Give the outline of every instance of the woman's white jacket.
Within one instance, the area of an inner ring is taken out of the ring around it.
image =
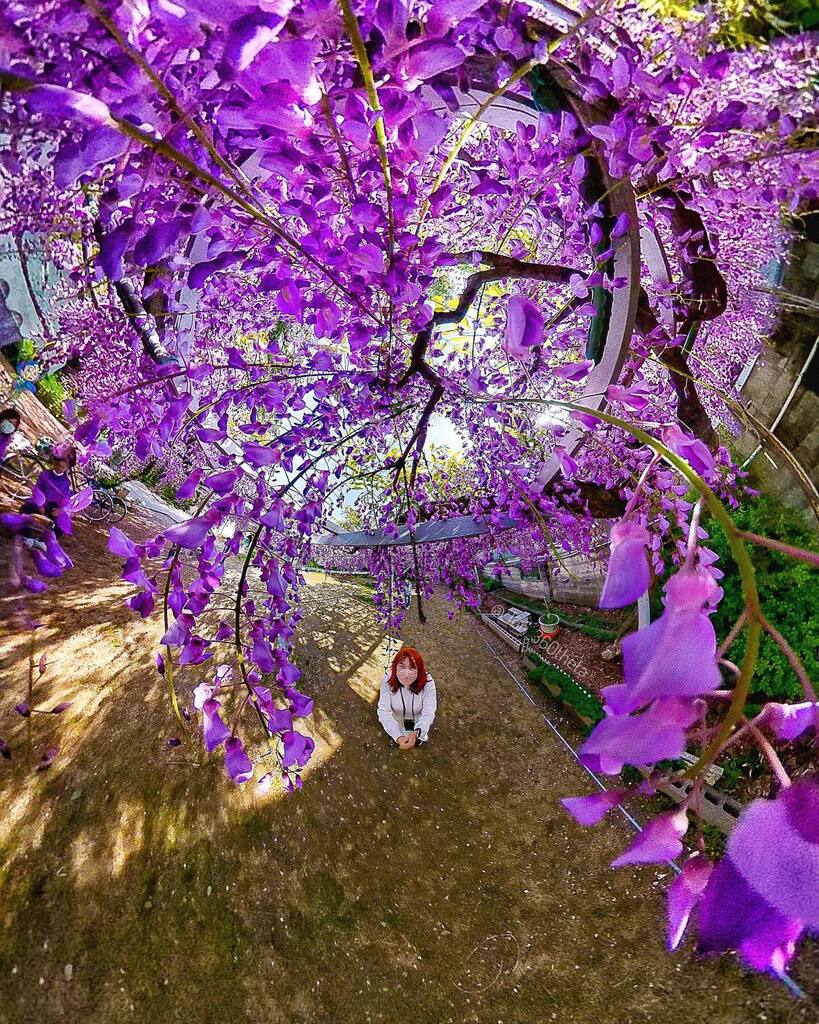
[[[426,741],[437,710],[437,696],[435,683],[432,677],[428,675],[426,684],[420,693],[415,694],[410,689],[399,685],[398,689],[394,694],[388,684],[389,674],[385,674],[381,684],[378,705],[378,718],[385,731],[394,740],[405,734],[404,719],[413,719],[416,729],[420,729],[420,740]]]

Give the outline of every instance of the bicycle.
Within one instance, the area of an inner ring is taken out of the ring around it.
[[[82,514],[88,521],[95,522],[107,521],[113,524],[121,522],[129,510],[127,503],[108,486],[102,484],[95,478],[81,471],[82,480],[93,489],[92,501]]]
[[[4,488],[10,501],[16,504],[25,500],[29,497],[40,472],[47,468],[47,463],[31,449],[21,449],[10,452],[0,463],[0,478],[4,483]]]

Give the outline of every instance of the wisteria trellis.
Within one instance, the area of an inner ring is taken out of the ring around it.
[[[615,864],[676,858],[708,764],[740,735],[754,735],[782,781],[778,799],[750,804],[715,868],[701,852],[689,858],[669,895],[669,942],[678,944],[693,913],[701,951],[737,950],[752,967],[784,973],[802,931],[819,928],[819,784],[807,778],[791,784],[772,747],[817,727],[817,698],[803,670],[804,704],[767,706],[753,721],[742,721],[760,633],[772,629],[758,603],[751,561],[724,508],[744,494],[743,479],[712,423],[742,418],[731,387],[775,313],[762,274],[785,251],[790,214],[817,199],[816,104],[817,38],[803,34],[753,52],[716,50],[705,28],[661,26],[635,4],[602,2],[590,7],[491,0],[138,0],[9,0],[0,16],[0,83],[4,121],[2,226],[26,248],[37,244],[65,274],[40,340],[52,355],[73,359],[77,399],[68,410],[85,457],[158,464],[198,506],[192,518],[142,545],[113,530],[110,545],[138,590],[129,605],[145,617],[159,604],[167,626],[157,664],[184,732],[174,670],[214,659],[213,677],[192,694],[208,752],[223,746],[229,777],[268,788],[277,773],[296,786],[313,744],[293,723],[312,709],[290,654],[299,616],[299,590],[317,531],[350,488],[366,489],[372,526],[473,512],[520,522],[515,542],[525,559],[563,550],[595,551],[603,520],[614,520],[605,604],[630,604],[672,560],[663,617],[624,643],[624,683],[605,693],[607,714],[583,747],[584,762],[605,773],[677,756],[691,743],[703,750],[687,805],[653,820]],[[456,601],[475,603],[474,576],[497,542],[479,539],[449,543],[432,558],[422,549],[367,554],[385,621],[400,617],[391,580],[412,576],[421,595],[442,584]],[[741,572],[747,603],[743,618],[719,649],[710,622],[722,570]],[[464,443],[465,466],[448,472],[430,461],[425,444],[432,416],[444,413]],[[601,395],[589,388],[620,303],[627,347],[620,374]],[[699,519],[703,503],[728,532],[737,567],[714,566]],[[591,824],[632,793],[623,788],[565,801],[580,823]],[[67,566],[54,536],[20,589],[37,590]],[[740,629],[749,631],[745,661],[737,668],[724,657]],[[531,114],[519,123],[507,111],[523,101]],[[632,206],[617,211],[615,200],[627,183]],[[226,521],[238,527],[228,540],[216,536]],[[470,96],[481,117],[461,116]]]

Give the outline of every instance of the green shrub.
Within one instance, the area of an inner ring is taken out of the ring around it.
[[[596,723],[604,717],[603,707],[599,699],[587,691],[565,672],[546,662],[533,653],[531,657],[535,664],[535,668],[530,673],[530,678],[533,683],[543,688],[549,683],[560,688],[562,699],[579,713]]]
[[[819,604],[819,572],[805,563],[763,547],[747,544],[755,569],[761,603],[765,616],[783,635],[800,658],[810,678],[819,678],[819,621],[814,613]],[[742,505],[732,516],[739,529],[773,538],[799,547],[819,552],[819,538],[806,524],[799,514],[771,497],[766,496]],[[751,685],[750,700],[757,704],[772,699],[782,701],[799,700],[803,693],[800,683],[777,644],[769,636],[763,636],[758,662]],[[719,581],[725,594],[712,620],[719,638],[724,637],[743,609],[743,600],[739,575],[730,553],[724,533],[713,520],[706,525],[711,537],[706,543],[720,555],[719,565],[726,575]],[[744,632],[731,648],[728,657],[738,665],[742,660],[746,643]]]
[[[19,362],[31,361],[36,359],[37,352],[35,344],[31,339],[23,339],[18,343],[16,361]]]
[[[62,421],[64,420],[63,404],[68,396],[64,386],[56,374],[51,374],[40,379],[37,383],[37,396],[46,408],[57,418]]]

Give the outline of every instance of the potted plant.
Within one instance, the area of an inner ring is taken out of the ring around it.
[[[538,624],[542,639],[551,640],[559,633],[560,628],[558,614],[548,611],[539,617]]]

